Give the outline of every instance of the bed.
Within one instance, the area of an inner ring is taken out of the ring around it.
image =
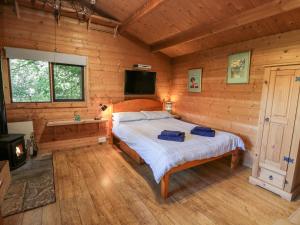
[[[159,118],[159,119],[131,121],[114,123],[112,129],[113,144],[128,154],[132,158],[140,164],[146,162],[152,170],[156,182],[161,184],[161,196],[166,199],[169,195],[169,184],[170,176],[174,173],[218,159],[232,155],[231,162],[231,168],[233,169],[238,165],[240,154],[240,150],[244,149],[244,143],[238,136],[224,131],[216,131],[215,137],[211,138],[194,135],[189,134],[190,130],[197,125],[171,118]],[[124,101],[113,105],[113,113],[120,112],[126,112],[153,111],[162,110],[162,103],[158,101],[149,99],[137,99]],[[186,138],[184,142],[178,142],[166,141],[157,139],[157,135],[164,129],[169,130],[178,130],[186,132]]]

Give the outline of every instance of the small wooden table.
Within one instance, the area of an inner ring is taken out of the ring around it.
[[[80,125],[91,124],[99,124],[98,127],[98,132],[100,132],[100,124],[103,123],[107,123],[108,121],[108,119],[105,119],[103,118],[98,120],[94,119],[83,119],[79,121],[71,120],[62,120],[52,121],[48,121],[46,125],[48,127],[53,127],[54,129],[54,139],[56,139],[56,128],[62,126],[75,126],[73,125],[77,126],[77,132],[79,135],[80,131]],[[105,132],[107,137],[108,135],[108,127],[106,124],[106,130]]]

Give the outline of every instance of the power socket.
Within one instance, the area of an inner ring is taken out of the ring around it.
[[[104,136],[102,137],[98,137],[98,143],[106,143],[107,139],[108,138]]]

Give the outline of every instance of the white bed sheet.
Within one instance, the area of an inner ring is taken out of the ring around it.
[[[185,122],[172,118],[165,118],[167,119],[133,121],[127,122],[121,122],[113,126],[113,133],[116,135],[130,147],[138,153],[151,168],[156,182],[159,183],[163,175],[169,170],[174,167],[189,161],[204,159],[221,155],[238,147],[245,150],[244,144],[241,138],[231,133],[220,131],[216,131],[215,137],[205,137],[190,134],[191,129],[197,125]],[[162,130],[176,130],[185,132],[186,137],[184,142],[178,142],[159,140],[157,137]]]

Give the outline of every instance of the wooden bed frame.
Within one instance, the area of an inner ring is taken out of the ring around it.
[[[165,200],[169,195],[168,191],[169,187],[170,176],[174,173],[187,169],[209,162],[226,157],[232,155],[231,162],[231,169],[235,169],[238,166],[240,157],[240,149],[235,149],[231,151],[219,156],[201,160],[196,160],[187,162],[183,164],[172,168],[162,177],[161,182],[161,195]],[[113,105],[113,112],[137,112],[142,110],[149,111],[162,110],[163,105],[160,101],[149,99],[137,99],[133,100],[128,100],[117,103]],[[139,164],[143,164],[144,160],[139,156],[137,152],[132,149],[124,142],[120,140],[117,136],[112,133],[112,143],[117,147],[125,152],[133,159]]]

